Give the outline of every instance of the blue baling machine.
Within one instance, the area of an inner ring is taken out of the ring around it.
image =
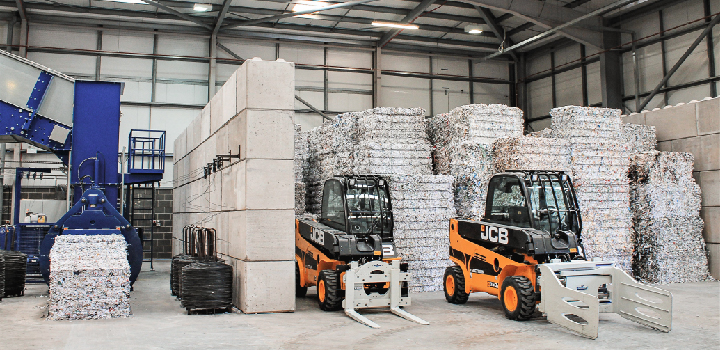
[[[118,190],[119,186],[118,159],[121,83],[77,80],[31,61],[0,50],[0,142],[24,142],[54,153],[68,166],[73,200],[72,208],[57,222],[49,224],[49,231],[40,244],[38,257],[41,273],[47,283],[49,275],[49,253],[58,235],[68,234],[83,235],[122,234],[128,244],[128,258],[131,268],[131,282],[135,281],[140,271],[143,258],[142,243],[135,229],[118,211]],[[160,181],[162,173],[142,174],[134,181]],[[22,232],[14,232],[15,236],[22,240]],[[22,226],[16,222],[15,231],[21,230]]]

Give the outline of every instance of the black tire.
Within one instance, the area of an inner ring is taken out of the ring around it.
[[[528,278],[521,276],[508,276],[503,282],[500,294],[500,299],[507,318],[513,320],[526,320],[532,317],[536,308],[536,303],[534,289],[532,283]],[[512,309],[513,300],[506,300],[506,290],[511,287],[514,291],[511,290],[507,292],[515,295],[515,308]]]
[[[318,285],[318,297],[320,309],[326,311],[334,311],[342,309],[342,302],[344,298],[344,291],[340,289],[339,275],[340,274],[333,270],[323,270],[319,272]]]
[[[458,266],[447,267],[443,280],[443,284],[446,300],[451,303],[456,304],[463,304],[468,301],[469,295],[465,290],[465,281],[462,268]],[[449,279],[452,284],[449,289],[448,287]]]
[[[305,286],[301,286],[300,281],[301,281],[300,277],[300,273],[298,265],[296,264],[296,292],[296,297],[303,297],[306,295],[308,287]]]

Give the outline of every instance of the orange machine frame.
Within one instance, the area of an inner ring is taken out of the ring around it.
[[[496,259],[501,269],[498,276],[494,276],[483,274],[471,274],[468,267],[469,261],[464,261],[452,256],[449,258],[462,269],[465,280],[465,293],[483,292],[500,297],[500,289],[505,278],[509,276],[524,276],[531,281],[537,291],[535,266],[538,261],[525,254],[525,259],[526,263],[519,263],[503,256],[466,239],[459,235],[458,230],[458,221],[455,219],[451,219],[449,236],[450,240],[450,249],[459,251],[472,258],[484,256],[487,261],[494,262]]]

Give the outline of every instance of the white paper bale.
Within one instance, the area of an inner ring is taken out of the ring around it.
[[[57,237],[50,253],[49,309],[48,320],[100,319],[126,317],[130,315],[129,295],[130,289],[130,268],[127,258],[127,243],[122,235],[114,234],[110,235],[61,235]]]

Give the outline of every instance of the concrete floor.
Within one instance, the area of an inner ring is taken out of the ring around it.
[[[669,333],[662,333],[644,327],[613,314],[601,314],[599,338],[595,340],[581,338],[540,318],[523,322],[507,321],[496,298],[483,294],[473,294],[466,305],[453,305],[446,302],[441,292],[413,295],[413,305],[406,310],[432,323],[425,326],[406,321],[387,312],[369,311],[361,312],[383,327],[376,330],[357,323],[340,312],[322,312],[317,307],[314,291],[310,291],[307,297],[298,299],[296,313],[247,315],[243,314],[200,315],[188,316],[169,291],[169,261],[155,262],[155,271],[143,271],[131,295],[132,317],[124,319],[86,321],[48,321],[44,318],[47,302],[47,287],[43,285],[29,285],[24,297],[3,299],[0,303],[0,349],[163,349],[330,348],[396,349],[401,348],[453,349],[458,348],[519,349],[687,349],[720,347],[720,282],[708,282],[664,286],[674,294],[673,330]]]

